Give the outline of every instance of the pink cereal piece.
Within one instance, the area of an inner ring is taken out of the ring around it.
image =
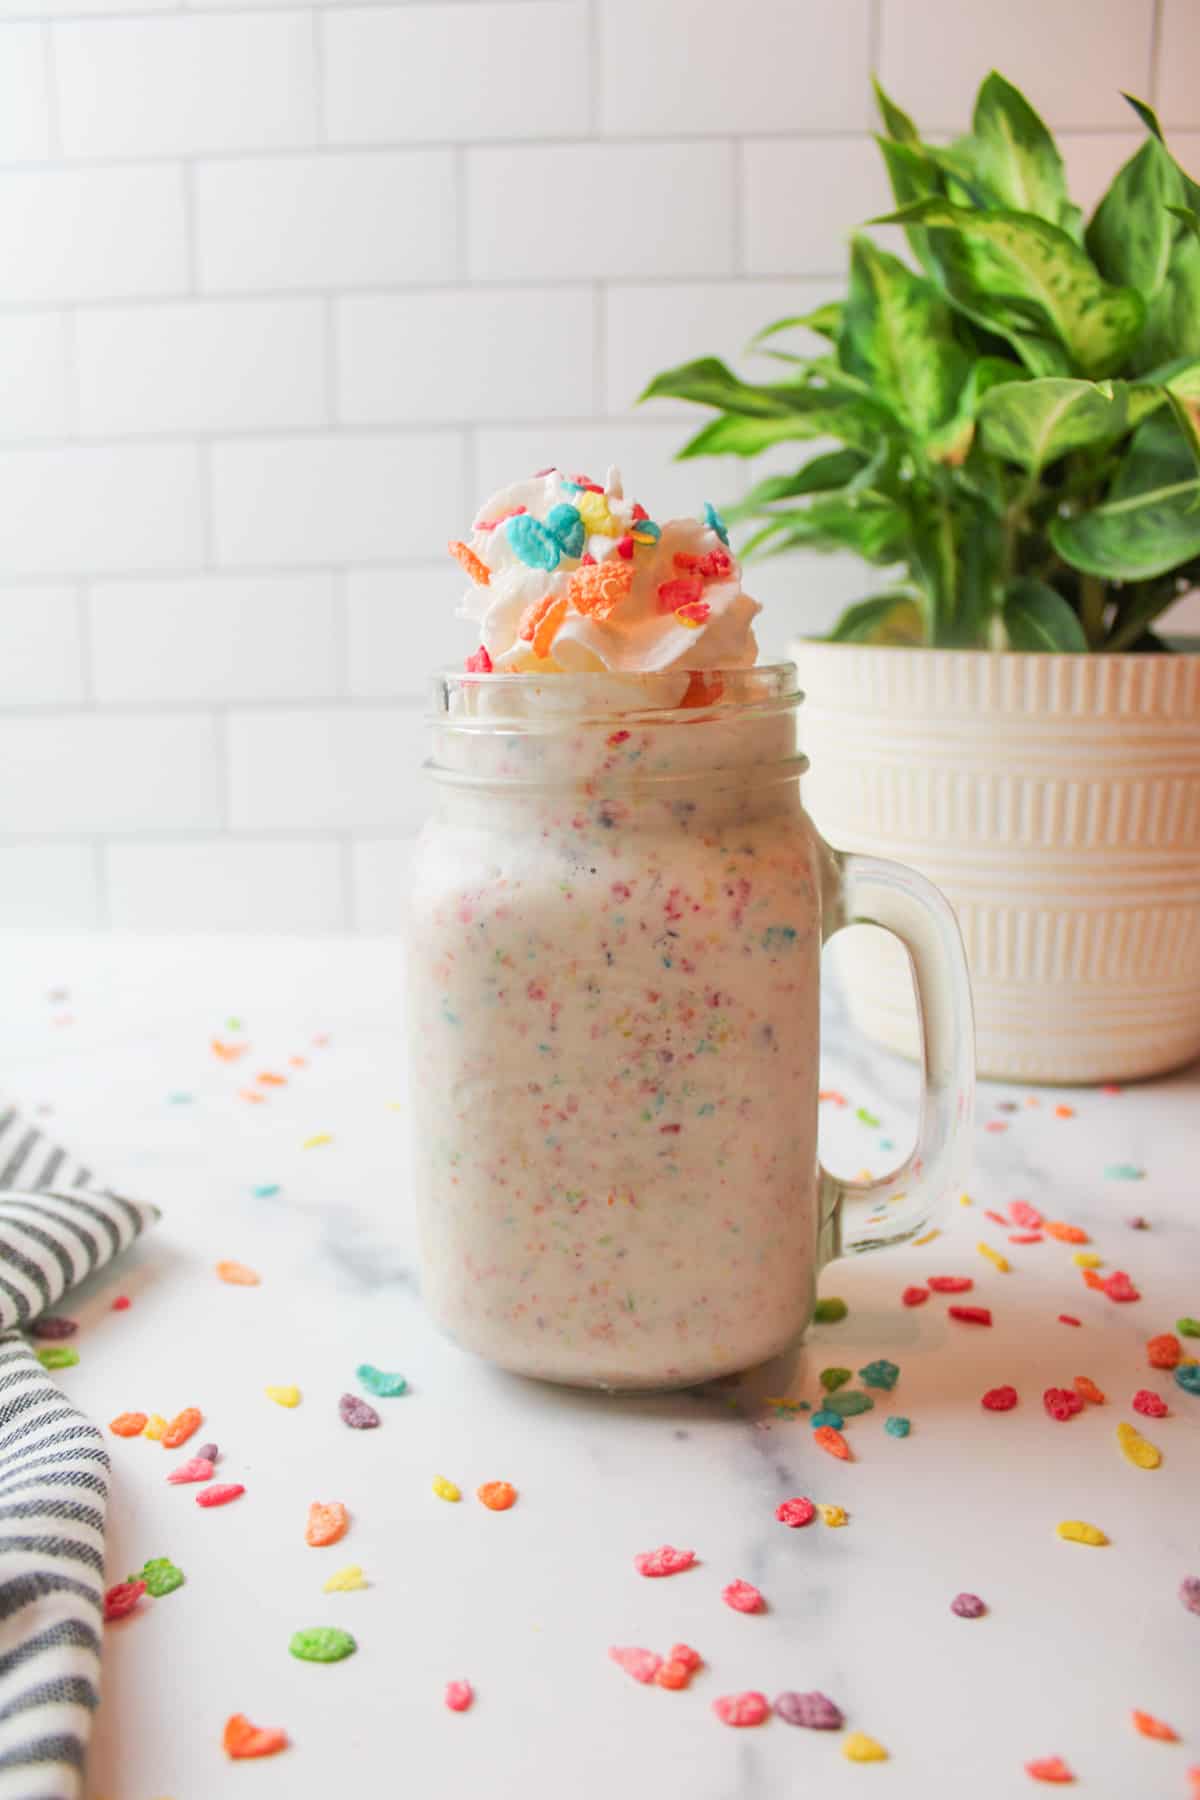
[[[722,1722],[732,1727],[750,1727],[762,1724],[769,1712],[768,1702],[761,1692],[752,1690],[719,1697],[713,1701],[713,1710]]]
[[[1081,1326],[1081,1320],[1073,1315],[1059,1314],[1057,1317],[1059,1322],[1075,1327]]]
[[[904,1289],[901,1297],[902,1303],[905,1307],[912,1307],[923,1305],[930,1297],[930,1290],[924,1286],[912,1285]]]
[[[1039,1232],[1026,1232],[1022,1233],[1010,1234],[1008,1240],[1011,1244],[1026,1245],[1044,1242],[1043,1234]]]
[[[475,1695],[469,1682],[462,1680],[451,1680],[445,1685],[444,1702],[447,1708],[456,1712],[465,1712],[471,1705]]]
[[[1110,1300],[1119,1303],[1138,1301],[1141,1296],[1126,1272],[1117,1270],[1102,1281],[1103,1291]]]
[[[485,646],[481,645],[476,651],[466,658],[464,667],[466,672],[477,673],[490,673],[494,670],[492,660]]]
[[[1131,1402],[1133,1409],[1144,1416],[1159,1418],[1167,1416],[1169,1410],[1166,1402],[1156,1393],[1151,1390],[1139,1389],[1134,1395]]]
[[[777,1507],[775,1515],[777,1520],[794,1529],[809,1525],[816,1516],[815,1504],[807,1497],[797,1496],[784,1501]]]
[[[1083,1411],[1083,1398],[1079,1394],[1067,1389],[1051,1387],[1045,1390],[1043,1396],[1043,1405],[1050,1417],[1060,1422],[1068,1420]]]
[[[1009,1203],[1008,1212],[1010,1220],[1018,1226],[1031,1230],[1039,1230],[1044,1221],[1043,1215],[1027,1202],[1023,1200],[1014,1200]]]
[[[667,1544],[655,1550],[637,1554],[634,1559],[635,1567],[642,1576],[653,1578],[669,1576],[686,1570],[695,1564],[695,1553],[691,1550],[679,1550]]]
[[[985,1209],[983,1216],[1005,1228],[1009,1225],[1010,1221],[1002,1215],[994,1210],[990,1209]]]
[[[638,1647],[614,1647],[608,1650],[609,1657],[634,1679],[643,1684],[651,1683],[663,1663],[663,1658],[651,1650]]]
[[[722,1599],[731,1609],[743,1613],[755,1613],[765,1610],[765,1603],[762,1593],[752,1584],[744,1580],[737,1579],[726,1586],[722,1591]]]
[[[969,1291],[973,1288],[974,1283],[973,1278],[956,1276],[936,1276],[927,1279],[927,1285],[933,1291],[939,1293],[957,1293]]]
[[[245,1492],[245,1485],[237,1483],[215,1484],[200,1490],[195,1497],[196,1504],[208,1508],[225,1505],[235,1500]]]
[[[688,1669],[689,1673],[693,1673],[701,1667],[703,1660],[698,1651],[684,1643],[679,1643],[672,1646],[669,1653],[669,1660],[681,1664]]]
[[[210,1480],[214,1472],[214,1463],[206,1458],[194,1457],[171,1470],[165,1479],[171,1484],[184,1484]]]
[[[990,1327],[993,1322],[990,1309],[976,1306],[953,1305],[948,1308],[949,1316],[961,1322]]]

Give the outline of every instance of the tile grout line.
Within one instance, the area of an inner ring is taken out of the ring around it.
[[[229,834],[231,826],[231,803],[229,739],[229,708],[216,708],[210,710],[214,759],[217,777],[218,797],[218,822],[217,834],[223,837]]]
[[[1151,19],[1149,54],[1149,83],[1151,104],[1157,110],[1159,106],[1159,93],[1161,73],[1165,0],[1153,0]]]
[[[343,914],[342,930],[351,933],[358,932],[358,912],[354,865],[354,839],[350,831],[337,834],[341,898]]]
[[[57,58],[53,24],[47,20],[42,27],[42,52],[47,101],[47,138],[51,161],[56,162],[61,159],[63,152],[60,101],[58,83]]]
[[[883,48],[883,0],[869,0],[867,24],[868,73],[879,75]]]
[[[94,652],[93,634],[91,629],[90,588],[86,581],[80,581],[75,588],[75,606],[80,658],[81,691],[84,708],[91,711],[96,707]]]

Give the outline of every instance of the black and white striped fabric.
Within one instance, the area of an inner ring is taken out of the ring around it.
[[[59,1300],[77,1282],[112,1259],[159,1216],[156,1209],[92,1187],[92,1172],[55,1146],[24,1116],[0,1102],[0,1800],[78,1800],[91,1721],[98,1700],[104,1577],[104,1533],[111,1464],[100,1433],[64,1396],[18,1330]]]

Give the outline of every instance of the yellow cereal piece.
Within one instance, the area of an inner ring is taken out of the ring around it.
[[[457,1502],[461,1500],[461,1490],[457,1485],[441,1475],[436,1475],[433,1480],[432,1488],[435,1495],[447,1502]]]
[[[266,1386],[264,1392],[267,1397],[278,1405],[287,1408],[295,1408],[301,1401],[301,1392],[297,1386]]]
[[[1073,1253],[1072,1261],[1076,1266],[1086,1269],[1094,1269],[1102,1266],[1104,1258],[1093,1252],[1080,1250]]]
[[[142,1435],[154,1441],[160,1441],[168,1427],[168,1420],[161,1415],[155,1413],[150,1416],[143,1430]]]
[[[1100,1528],[1080,1520],[1067,1520],[1059,1523],[1056,1529],[1058,1536],[1065,1540],[1098,1547],[1107,1545],[1110,1541]]]
[[[329,1593],[354,1591],[366,1588],[367,1584],[360,1565],[347,1565],[330,1576],[323,1585],[323,1591]]]
[[[584,491],[572,497],[572,502],[582,518],[586,532],[590,535],[598,534],[616,537],[620,535],[620,529],[608,508],[605,496],[588,491]]]
[[[940,1235],[940,1230],[936,1228],[913,1241],[914,1247],[918,1247],[934,1240]]]
[[[831,1504],[819,1504],[817,1509],[825,1525],[832,1528],[845,1526],[848,1521],[848,1515],[842,1506]]]
[[[1011,1266],[1007,1259],[986,1242],[980,1241],[976,1246],[978,1253],[987,1259],[999,1272],[1009,1272]]]
[[[1161,1452],[1131,1425],[1127,1423],[1120,1423],[1117,1427],[1117,1439],[1122,1453],[1128,1461],[1141,1468],[1154,1469],[1160,1466],[1162,1459]]]
[[[306,1150],[327,1145],[333,1141],[332,1134],[326,1133],[317,1133],[303,1141],[302,1148]]]
[[[849,1760],[856,1762],[871,1762],[887,1760],[889,1752],[878,1742],[860,1731],[849,1734],[842,1742],[842,1754]]]
[[[966,1207],[972,1206],[974,1203],[972,1197],[965,1192],[960,1195],[959,1204]]]

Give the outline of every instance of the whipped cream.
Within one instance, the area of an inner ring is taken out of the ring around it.
[[[498,491],[478,511],[469,539],[449,546],[472,579],[458,612],[477,626],[480,648],[468,661],[469,670],[546,674],[609,671],[617,674],[744,668],[754,664],[758,650],[751,624],[760,607],[741,587],[741,571],[718,513],[708,504],[703,517],[654,522],[640,505],[625,499],[618,471],[610,469],[603,485],[550,468]]]

